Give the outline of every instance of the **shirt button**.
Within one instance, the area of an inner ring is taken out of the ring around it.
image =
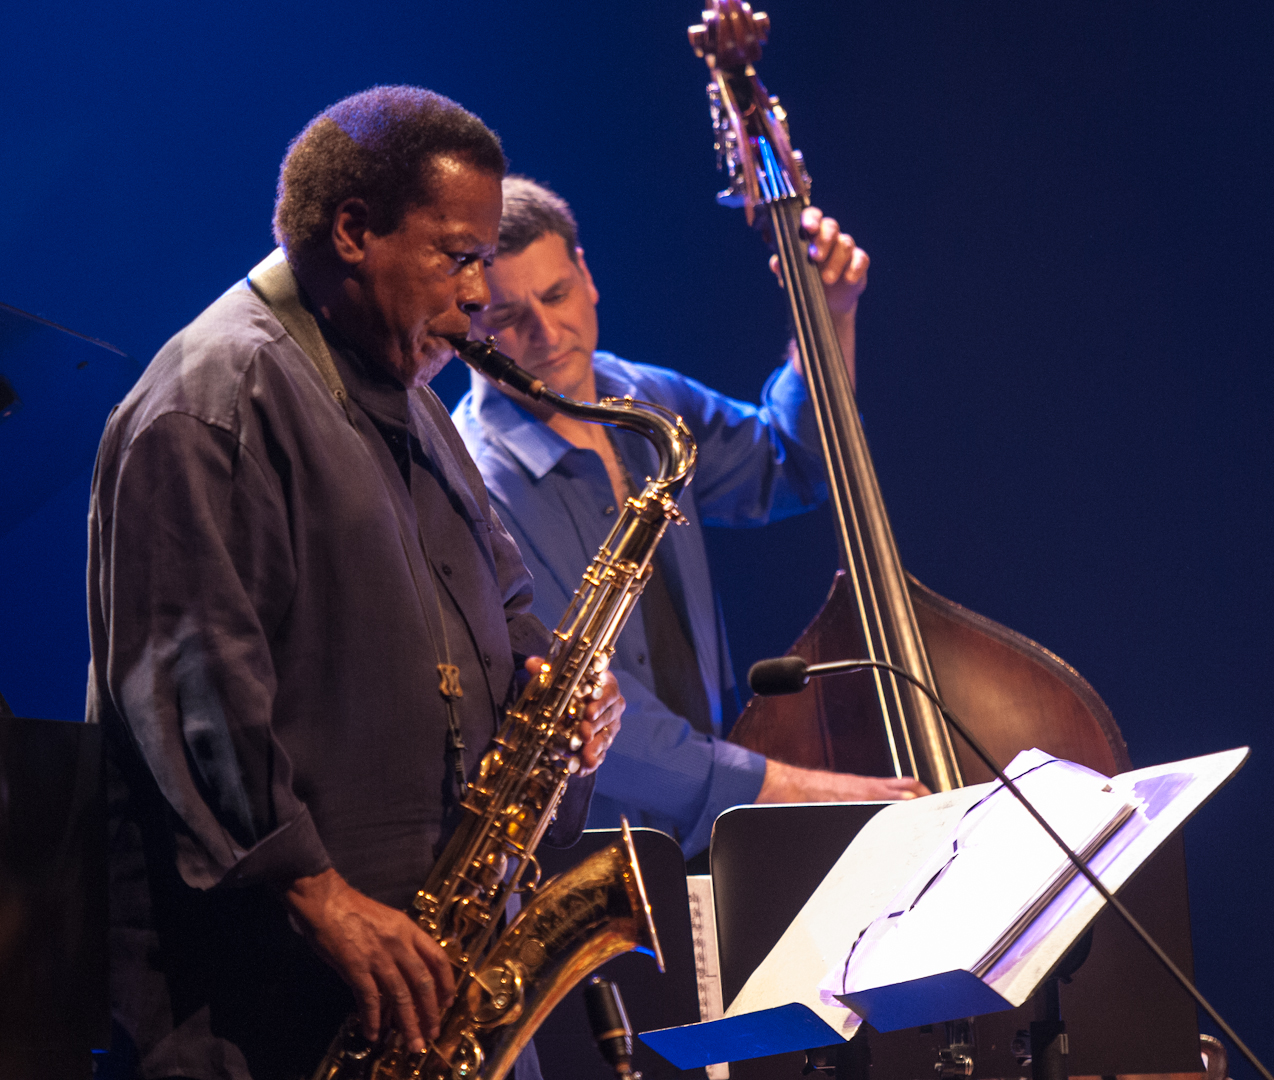
[[[616,509],[614,505],[606,505],[603,510],[603,514],[607,516],[614,514]]]
[[[483,660],[486,666],[490,668],[492,664],[491,658],[489,654],[483,653]]]
[[[444,563],[440,565],[445,576],[451,576],[452,572],[452,569],[449,564]]]
[[[638,654],[637,658],[637,662],[644,665],[646,661],[645,654]]]

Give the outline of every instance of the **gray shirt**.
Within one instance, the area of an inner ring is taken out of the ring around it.
[[[430,391],[409,392],[332,342],[351,400],[348,419],[302,351],[253,292],[237,285],[167,344],[108,422],[99,453],[90,514],[89,610],[92,651],[87,718],[103,722],[108,749],[112,835],[112,991],[115,1016],[138,1048],[144,1076],[256,1078],[306,1076],[352,1003],[348,992],[289,926],[276,892],[293,879],[334,867],[361,892],[404,908],[431,869],[453,796],[437,664],[448,659],[461,669],[460,717],[472,769],[512,694],[521,659],[548,647],[547,631],[530,612],[531,580],[443,406]],[[580,828],[591,785],[573,781],[556,828],[559,841]]]

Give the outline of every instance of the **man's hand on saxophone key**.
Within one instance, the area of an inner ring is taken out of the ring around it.
[[[617,680],[611,672],[604,671],[588,700],[578,731],[582,744],[577,753],[580,763],[579,776],[588,775],[599,767],[620,729],[625,700],[620,692]],[[544,662],[542,657],[529,657],[524,665],[533,675],[538,675]]]
[[[599,767],[620,729],[625,700],[620,692],[617,680],[611,672],[606,670],[594,691],[593,698],[585,709],[585,719],[580,723],[579,732],[584,742],[579,753],[581,764],[581,775],[587,775]]]
[[[441,1015],[454,1001],[455,987],[451,964],[442,949],[406,914],[369,898],[352,887],[332,868],[317,875],[297,879],[284,893],[284,902],[317,953],[336,970],[355,994],[364,1037],[373,1042],[391,1020],[413,1053],[424,1049],[424,1038],[437,1038]]]

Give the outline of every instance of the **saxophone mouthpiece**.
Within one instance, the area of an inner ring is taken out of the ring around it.
[[[461,336],[452,336],[447,339],[464,362],[497,383],[502,383],[533,399],[539,399],[547,389],[544,382],[522,368],[513,360],[496,349],[494,336],[483,342],[473,341]]]

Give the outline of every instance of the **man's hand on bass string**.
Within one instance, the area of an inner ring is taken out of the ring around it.
[[[818,207],[810,206],[802,211],[802,226],[808,241],[808,256],[820,268],[820,276],[852,384],[855,378],[855,319],[858,300],[865,289],[870,259],[866,252],[859,248],[849,234],[841,232],[837,220],[825,216]],[[797,372],[803,374],[801,360],[793,342],[788,349]],[[770,267],[783,286],[779,260],[776,254],[770,258]]]
[[[406,914],[375,901],[353,888],[332,868],[319,874],[298,879],[284,892],[283,901],[316,953],[337,971],[354,993],[364,1036],[370,1040],[377,1038],[386,1023],[392,1021],[414,1053],[424,1049],[424,1039],[438,1037],[441,1013],[451,1005],[455,991],[452,967],[443,949]]]
[[[834,316],[854,313],[858,300],[866,286],[870,259],[866,252],[857,246],[849,234],[841,232],[837,220],[824,216],[819,208],[811,206],[802,211],[802,225],[809,242],[807,251],[812,262],[818,265],[829,307]],[[782,284],[778,255],[770,257],[770,267]]]

